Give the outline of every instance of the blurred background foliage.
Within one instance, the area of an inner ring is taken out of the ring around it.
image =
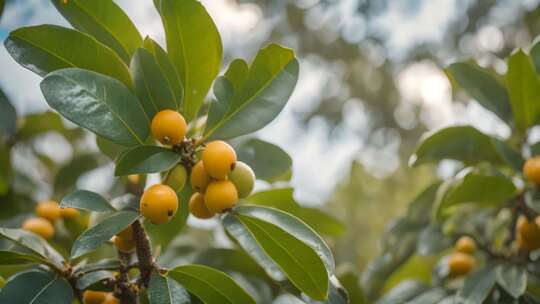
[[[328,238],[341,270],[343,284],[356,280],[369,261],[380,255],[385,226],[394,218],[404,214],[408,203],[423,189],[440,178],[451,175],[455,168],[450,161],[436,167],[409,168],[408,159],[423,132],[454,124],[471,124],[485,132],[501,136],[509,135],[509,129],[493,115],[470,101],[460,92],[454,92],[443,71],[449,63],[470,58],[500,74],[506,71],[505,57],[516,47],[528,47],[540,31],[540,8],[537,0],[443,0],[439,1],[421,0],[392,1],[382,0],[252,0],[203,1],[218,24],[224,40],[226,62],[238,57],[251,57],[264,43],[277,42],[295,49],[301,61],[301,78],[291,104],[275,123],[258,135],[278,144],[292,155],[294,166],[292,184],[298,189],[295,198],[301,204],[323,208],[342,222],[347,229]],[[93,138],[70,125],[51,112],[43,112],[45,104],[38,93],[25,93],[38,89],[34,79],[13,63],[3,48],[0,52],[0,84],[8,97],[14,104],[21,117],[17,122],[18,131],[12,135],[21,140],[7,156],[3,152],[14,140],[3,139],[0,151],[0,169],[8,163],[10,156],[14,165],[13,186],[26,196],[13,198],[0,179],[1,203],[16,202],[23,208],[33,209],[32,201],[53,197],[58,198],[75,187],[91,188],[103,192],[114,186],[111,165],[97,153]],[[49,2],[42,0],[7,0],[4,15],[0,23],[0,36],[3,40],[10,30],[29,23],[63,23]],[[155,32],[156,16],[148,13],[152,0],[136,2],[116,0],[142,27],[141,31],[163,42],[162,34]],[[415,276],[429,280],[430,274],[417,269],[430,269],[436,258],[412,258],[395,276],[407,277],[407,267],[416,269]],[[214,227],[191,220],[196,229],[210,230]],[[0,219],[8,222],[21,221],[1,212]],[[390,279],[385,289],[398,279]],[[5,122],[4,113],[0,113],[1,123]]]

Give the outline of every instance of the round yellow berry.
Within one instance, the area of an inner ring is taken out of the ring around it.
[[[117,236],[125,240],[133,240],[133,232],[131,224],[130,226],[126,227],[126,228],[116,235]]]
[[[204,199],[204,195],[203,195],[199,193],[194,193],[191,197],[189,203],[189,210],[192,215],[198,218],[203,219],[207,219],[213,217],[214,215],[206,206]]]
[[[80,214],[80,213],[77,209],[68,207],[64,208],[61,208],[60,211],[61,217],[64,218],[72,219],[77,218]]]
[[[181,142],[185,135],[187,131],[187,124],[183,116],[179,113],[175,111],[171,110],[162,110],[155,115],[152,120],[151,125],[151,132],[154,138],[160,142],[165,145],[175,145]]]
[[[56,201],[42,201],[37,204],[35,211],[37,216],[47,219],[52,222],[53,222],[60,218],[61,214],[61,211],[59,205]]]
[[[141,214],[153,224],[161,224],[169,222],[175,214],[178,208],[178,198],[175,191],[167,185],[157,184],[148,188],[143,194],[140,201],[140,208]]]
[[[118,304],[120,303],[118,299],[115,297],[113,293],[108,293],[106,297],[104,302],[101,303],[104,304]]]
[[[465,253],[471,254],[475,252],[476,248],[476,245],[474,240],[470,237],[466,236],[461,236],[458,240],[455,245],[455,251]]]
[[[112,240],[116,248],[120,251],[126,253],[132,252],[135,247],[135,243],[134,240],[127,240],[117,236],[114,236]]]
[[[213,178],[221,180],[226,178],[229,173],[235,168],[236,162],[236,154],[234,150],[230,145],[223,141],[213,141],[208,143],[203,152],[202,159],[205,169],[209,176]]]
[[[204,197],[206,206],[210,212],[217,213],[222,213],[234,207],[238,200],[238,194],[236,189],[234,185],[231,181],[225,180],[221,180],[219,181],[215,181],[210,183],[207,188]]]
[[[202,161],[198,161],[192,168],[191,174],[190,177],[191,185],[196,192],[204,193],[206,190],[207,185],[210,183],[211,179],[207,172],[206,171],[204,165]]]
[[[22,229],[32,232],[38,235],[39,235],[45,239],[49,239],[53,237],[54,235],[55,230],[53,226],[48,220],[41,218],[31,218],[26,220],[25,220],[22,225]]]
[[[83,294],[83,304],[102,304],[105,300],[108,293],[106,292],[98,291],[86,290]]]
[[[237,190],[239,198],[244,198],[250,195],[253,190],[255,182],[255,174],[251,168],[246,164],[244,162],[238,161],[234,169],[229,173],[228,178],[235,186]]]
[[[516,232],[517,234],[516,238],[518,241],[518,246],[523,250],[531,251],[540,248],[540,226],[534,221],[529,221],[525,216],[521,215],[518,219],[516,226]]]
[[[466,274],[470,272],[473,268],[475,264],[475,259],[472,255],[465,253],[459,252],[455,252],[450,255],[448,262],[449,270],[451,276],[461,276]]]

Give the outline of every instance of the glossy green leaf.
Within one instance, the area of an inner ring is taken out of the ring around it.
[[[346,290],[349,297],[349,303],[363,304],[367,304],[368,302],[360,285],[360,279],[356,271],[350,270],[342,273],[338,276],[339,281]]]
[[[442,129],[430,134],[424,138],[417,148],[415,153],[411,158],[410,163],[415,166],[426,163],[433,162],[437,162],[444,159],[449,159],[461,161],[467,164],[475,164],[483,161],[496,163],[500,162],[501,158],[493,146],[492,138],[485,134],[470,126],[457,126]]]
[[[96,144],[99,150],[113,161],[116,162],[121,155],[126,152],[130,148],[115,143],[102,137],[98,136],[96,136]]]
[[[439,253],[443,250],[451,246],[448,240],[444,235],[439,226],[431,225],[421,230],[417,243],[417,253],[422,256],[433,255]]]
[[[110,49],[90,36],[75,30],[54,25],[39,25],[30,27],[24,27],[11,32],[5,42],[6,49],[17,62],[26,68],[42,76],[54,71],[66,68],[79,68],[92,71],[112,77],[122,82],[130,88],[132,84],[128,68],[121,58]]]
[[[506,163],[510,167],[517,172],[521,172],[525,161],[520,153],[506,143],[498,139],[492,138],[493,145],[500,156]]]
[[[173,280],[156,273],[153,273],[149,284],[148,291],[148,296],[149,304],[187,304],[191,303],[190,295],[188,293],[180,284]]]
[[[100,271],[96,271],[90,272],[84,275],[77,279],[76,287],[80,290],[90,289],[91,290],[100,290],[106,288],[98,288],[100,287],[105,287],[99,285],[103,285],[103,281],[110,278],[114,277],[114,273],[110,271],[98,270]]]
[[[157,112],[167,109],[179,110],[179,102],[174,94],[173,90],[169,85],[168,81],[163,72],[160,68],[153,55],[148,51],[140,47],[135,53],[132,59],[130,66],[131,74],[133,78],[136,93],[146,113],[147,117],[154,117]]]
[[[64,304],[71,304],[73,300],[73,292],[71,287],[65,279],[55,274],[38,270],[31,270],[29,271],[20,273],[10,278],[0,292],[0,303],[35,304],[47,303]]]
[[[426,290],[426,286],[416,281],[407,280],[402,282],[393,288],[389,291],[380,299],[374,303],[379,304],[390,304],[407,303],[407,301],[415,297],[420,294]]]
[[[282,228],[254,217],[240,214],[237,217],[244,226],[250,231],[257,243],[270,258],[284,271],[291,282],[299,289],[315,300],[325,300],[328,296],[328,274],[324,263],[320,256],[315,251],[315,250]]]
[[[129,146],[143,144],[149,133],[149,121],[136,97],[120,82],[112,78],[89,71],[73,68],[54,71],[47,75],[41,83],[42,92],[49,105],[74,123],[118,144]]]
[[[251,133],[262,128],[274,119],[281,111],[287,102],[293,91],[298,78],[299,65],[292,50],[272,44],[259,51],[249,70],[248,74],[239,91],[235,92],[228,111],[220,122],[205,131],[205,137],[210,137],[216,139],[225,139]]]
[[[149,37],[146,37],[144,41],[144,48],[152,54],[162,74],[166,77],[169,88],[172,90],[179,108],[180,109],[182,105],[184,90],[179,76],[175,66],[164,49],[156,42]]]
[[[441,302],[446,296],[447,298],[447,293],[444,288],[437,287],[432,289],[431,289],[415,297],[406,303],[407,304],[432,304],[437,303],[441,304]]]
[[[496,280],[499,285],[515,299],[519,298],[520,296],[524,294],[527,288],[527,271],[523,268],[517,265],[507,264],[502,264],[497,267],[496,274]]]
[[[0,146],[2,140],[8,139],[12,137],[15,133],[17,129],[17,119],[16,110],[2,90],[0,88]]]
[[[458,292],[456,296],[456,303],[461,304],[476,304],[481,303],[485,300],[492,290],[495,285],[496,279],[496,274],[494,268],[484,268],[472,274],[467,276],[462,287]]]
[[[33,255],[24,253],[20,253],[15,251],[0,250],[0,265],[13,265],[38,264],[47,264],[47,262],[44,258],[37,255]]]
[[[129,63],[130,58],[137,48],[142,45],[142,37],[133,23],[120,7],[111,0],[95,0],[91,1],[79,0],[71,0],[67,1],[61,0],[51,0],[59,12],[70,22],[73,27],[92,36],[115,51],[126,63]]]
[[[57,113],[49,112],[44,112],[42,113],[30,114],[21,118],[21,125],[17,133],[18,140],[28,140],[47,132],[57,132],[69,140],[72,140],[78,138],[82,135],[82,130],[78,128],[66,128],[62,119]]]
[[[59,196],[60,196],[75,189],[77,181],[81,176],[89,171],[94,169],[103,164],[104,164],[103,158],[98,154],[82,154],[77,156],[67,163],[59,168],[56,174],[54,184],[54,193]]]
[[[248,254],[241,250],[237,249],[215,248],[210,248],[198,253],[195,262],[197,264],[203,264],[227,273],[235,272],[254,276],[270,282],[268,277],[264,269],[251,258]],[[284,276],[281,277],[283,280]]]
[[[233,86],[234,92],[239,92],[248,77],[249,73],[249,67],[247,63],[243,60],[238,58],[231,61],[227,70],[224,75],[225,78],[230,81]]]
[[[202,302],[207,304],[222,303],[228,303],[233,304],[240,303],[244,304],[255,303],[251,296],[247,293],[232,279],[228,275],[224,273],[202,265],[183,265],[172,269],[168,272],[167,277],[174,279],[190,292],[199,298]]]
[[[242,142],[234,148],[237,153],[237,158],[250,166],[254,171],[258,179],[267,180],[271,180],[286,173],[292,167],[292,159],[286,152],[279,147],[271,143],[258,139],[253,138]]]
[[[334,236],[339,236],[343,234],[347,229],[343,222],[334,217],[330,215],[324,211],[317,208],[302,207],[299,212],[297,216],[318,233],[323,235]]]
[[[153,173],[166,171],[172,169],[181,159],[181,155],[169,149],[157,146],[152,146],[145,145],[141,146],[138,146],[126,152],[119,158],[115,171],[115,176],[122,176],[132,174]]]
[[[45,260],[50,260],[57,264],[61,265],[64,261],[63,257],[41,237],[33,233],[20,229],[0,228],[0,238],[3,238],[29,250],[29,252],[41,257]]]
[[[506,80],[516,127],[519,130],[523,131],[536,123],[540,116],[540,83],[530,59],[522,50],[518,50],[508,58],[508,71],[506,75]]]
[[[478,101],[481,105],[495,114],[504,121],[508,123],[512,123],[512,111],[510,106],[510,102],[508,94],[504,86],[499,83],[494,77],[484,70],[474,64],[467,62],[462,62],[460,63],[455,63],[449,66],[448,70],[451,74],[454,80],[473,98]]]
[[[1,137],[0,140],[0,196],[4,196],[4,195],[8,194],[10,186],[10,179],[12,175],[11,156],[11,148],[4,146],[1,142]]]
[[[62,208],[67,207],[75,208],[84,210],[100,212],[115,211],[115,209],[111,206],[107,200],[97,193],[85,190],[78,190],[73,192],[62,198],[60,205]]]
[[[139,215],[139,212],[129,211],[118,211],[109,216],[99,223],[87,230],[76,239],[71,250],[71,258],[74,259],[83,255],[96,249],[104,243],[110,240],[112,237],[120,232],[135,221]]]
[[[168,53],[177,70],[184,88],[183,114],[188,122],[196,117],[207,93],[220,68],[222,57],[222,42],[218,31],[213,21],[202,4],[195,0],[185,0],[181,1],[169,0],[162,0],[160,10],[166,35]]]
[[[447,187],[440,197],[437,203],[437,208],[434,210],[437,217],[445,215],[449,208],[459,204],[468,203],[475,203],[481,206],[495,206],[504,202],[514,196],[516,192],[516,188],[511,180],[501,175],[489,175],[474,171],[472,171],[447,182]],[[489,191],[479,191],[479,189],[489,189]]]

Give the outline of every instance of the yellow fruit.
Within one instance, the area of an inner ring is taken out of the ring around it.
[[[253,190],[255,182],[255,174],[251,168],[246,164],[238,160],[234,169],[229,173],[228,178],[235,186],[237,190],[239,198],[244,198],[250,195]]]
[[[203,219],[207,219],[213,217],[214,215],[215,214],[210,211],[209,211],[205,204],[204,197],[205,196],[199,193],[194,193],[191,197],[189,203],[189,210],[192,215],[198,218]]]
[[[131,224],[130,226],[126,227],[126,228],[116,235],[117,236],[125,240],[133,240],[133,232]]]
[[[83,294],[83,304],[102,304],[105,300],[108,294],[107,292],[98,291],[86,290]]]
[[[526,217],[522,215],[518,219],[516,227],[516,231],[517,235],[516,238],[518,241],[518,245],[522,250],[526,250],[531,251],[540,248],[540,226],[537,225],[536,221],[529,221]]]
[[[175,145],[181,142],[185,135],[187,130],[187,125],[185,120],[183,116],[179,113],[175,111],[171,110],[162,110],[155,115],[152,120],[151,125],[151,132],[154,138],[166,145]]]
[[[38,203],[35,210],[37,216],[47,219],[53,222],[60,218],[61,214],[60,208],[58,203],[54,201],[44,201]]]
[[[161,224],[170,221],[178,209],[178,198],[175,191],[167,185],[157,184],[148,188],[143,194],[140,201],[140,208],[141,214],[153,224]]]
[[[526,161],[523,167],[523,173],[528,180],[536,184],[540,185],[540,156],[536,156],[531,158]]]
[[[39,235],[45,239],[49,239],[53,237],[55,230],[53,226],[48,220],[41,218],[31,218],[26,220],[25,220],[22,225],[22,229],[32,232]]]
[[[60,214],[62,218],[66,218],[71,219],[77,218],[79,215],[80,214],[78,210],[74,208],[70,208],[68,207],[66,208],[61,208],[60,210]]]
[[[108,293],[104,302],[101,303],[104,304],[118,304],[120,303],[118,299],[112,294],[114,293]]]
[[[131,252],[135,248],[135,244],[134,240],[127,240],[117,236],[114,236],[112,240],[115,246],[119,251],[127,253]]]
[[[210,177],[206,171],[204,165],[202,161],[199,161],[196,165],[192,167],[192,169],[190,179],[192,187],[197,191],[201,193],[204,193],[208,184],[209,184],[211,180]]]
[[[177,192],[181,191],[184,187],[187,177],[187,172],[184,166],[180,164],[180,165],[175,166],[168,174],[166,178],[166,184],[171,187],[171,188]]]
[[[208,143],[203,152],[202,159],[204,166],[206,171],[210,177],[221,180],[226,178],[229,173],[235,168],[236,162],[236,154],[234,150],[230,145],[223,141],[213,141]]]
[[[127,176],[129,182],[133,184],[138,184],[140,181],[140,176],[137,174],[131,174]]]
[[[449,270],[451,276],[461,276],[466,274],[470,272],[473,268],[475,264],[475,259],[472,255],[465,253],[459,252],[455,252],[450,255],[448,262]]]
[[[205,195],[205,203],[208,210],[214,213],[221,213],[230,209],[234,207],[238,200],[238,194],[236,189],[234,185],[231,181],[225,180],[211,182],[207,187]]]
[[[474,253],[476,249],[476,245],[474,240],[470,237],[466,236],[463,236],[459,238],[454,247],[455,251],[465,253],[472,254]]]

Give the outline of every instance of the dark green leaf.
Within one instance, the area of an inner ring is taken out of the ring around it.
[[[226,115],[214,126],[209,126],[205,132],[205,137],[210,137],[216,139],[225,139],[251,133],[262,128],[274,119],[282,110],[292,93],[298,79],[299,65],[292,50],[272,44],[259,51],[249,70],[248,74],[239,91],[235,93]]]
[[[12,174],[11,157],[11,149],[4,146],[0,141],[0,196],[4,196],[8,193],[10,186],[10,179]],[[1,142],[1,137],[0,140]]]
[[[343,286],[347,291],[349,298],[349,303],[362,304],[368,304],[367,300],[365,297],[364,292],[360,286],[360,280],[358,276],[355,272],[351,271],[347,271],[339,275],[339,280]]]
[[[80,290],[90,289],[90,286],[99,284],[102,281],[108,278],[113,278],[114,276],[113,272],[109,271],[99,270],[101,271],[95,271],[88,273],[77,279],[77,282],[76,287]],[[98,288],[91,288],[91,290],[95,290]]]
[[[175,280],[182,285],[191,293],[198,297],[202,302],[207,304],[220,303],[227,303],[234,304],[241,303],[243,304],[256,303],[237,283],[224,273],[202,265],[184,265],[172,269],[168,272],[167,276]]]
[[[78,31],[54,25],[38,25],[40,26],[24,27],[11,32],[5,42],[6,49],[17,62],[26,68],[42,76],[54,71],[66,68],[78,68],[89,70],[115,78],[131,88],[132,83],[128,68],[121,58],[110,49],[89,36]]]
[[[532,63],[530,59],[522,50],[518,50],[508,58],[508,71],[506,75],[506,80],[516,127],[519,130],[523,131],[535,124],[540,116],[540,84]]]
[[[156,273],[153,273],[149,284],[148,291],[148,298],[150,304],[187,304],[191,303],[190,297],[187,291],[179,284],[175,281]]]
[[[214,79],[219,71],[222,58],[222,45],[219,33],[213,21],[202,4],[198,1],[194,0],[177,1],[173,0],[162,0],[160,10],[166,34],[167,48],[169,55],[177,70],[184,88],[183,114],[188,122],[195,118]]]
[[[532,48],[531,47],[530,54],[531,58],[535,67],[536,72],[539,73],[540,73],[540,42],[536,42]]]
[[[167,79],[168,85],[173,92],[180,109],[182,105],[183,95],[184,91],[177,71],[174,65],[165,51],[160,45],[149,37],[146,37],[144,41],[144,48],[150,52],[154,57],[160,69],[163,74]]]
[[[112,78],[89,71],[73,68],[54,71],[47,75],[41,83],[41,88],[45,98],[51,107],[73,122],[105,138],[122,145],[142,145],[149,133],[149,121],[137,99],[123,84]]]
[[[271,180],[286,173],[287,171],[291,169],[292,164],[292,160],[288,154],[279,147],[275,145],[262,140],[253,138],[242,142],[235,147],[239,160],[244,162],[250,166],[254,171],[258,179],[267,180]]]
[[[446,291],[442,288],[438,287],[431,289],[415,297],[407,302],[405,303],[408,304],[431,304],[438,303],[440,304],[441,302],[447,295]]]
[[[37,255],[28,254],[11,251],[0,250],[0,265],[13,265],[36,264],[34,263],[43,264],[47,264],[47,261],[43,258]]]
[[[38,270],[31,270],[26,272],[20,273],[10,278],[0,292],[0,303],[35,304],[47,303],[64,304],[71,304],[73,299],[73,292],[71,287],[65,279],[54,274]]]
[[[513,170],[517,172],[521,172],[525,161],[519,152],[514,149],[504,142],[498,139],[492,138],[493,144],[496,150],[500,156]]]
[[[457,294],[455,303],[460,304],[476,304],[481,303],[485,300],[492,290],[493,287],[495,286],[496,276],[495,270],[491,268],[484,268],[466,277],[463,285]]]
[[[91,251],[96,249],[104,243],[110,240],[112,237],[120,232],[135,221],[139,215],[137,212],[131,211],[118,211],[109,216],[99,223],[87,230],[76,239],[71,250],[71,258],[73,259],[81,256]]]
[[[135,147],[125,153],[119,158],[115,171],[115,176],[122,176],[132,174],[154,173],[168,171],[177,164],[181,159],[181,155],[169,149],[157,146],[152,146],[144,145]]]
[[[104,163],[99,154],[81,154],[72,159],[71,161],[59,168],[58,172],[56,174],[54,184],[54,193],[60,196],[74,189],[79,178],[81,176],[87,172],[96,168]]]
[[[497,267],[497,275],[496,279],[498,284],[507,292],[516,299],[525,293],[525,291],[527,288],[527,273],[525,269],[519,266],[510,264],[504,264]]]
[[[14,107],[10,102],[4,93],[0,88],[0,146],[3,140],[11,138],[15,133],[17,129],[17,118],[16,111]]]
[[[444,159],[451,159],[461,161],[467,164],[475,164],[483,161],[497,163],[501,160],[493,145],[492,138],[484,134],[473,127],[469,126],[457,126],[442,129],[430,134],[422,140],[415,153],[411,158],[410,163],[415,166],[425,163],[432,162],[437,162]]]
[[[131,74],[133,78],[136,93],[148,117],[154,117],[157,112],[167,109],[175,110],[179,110],[179,102],[174,94],[173,90],[170,86],[167,79],[157,63],[153,55],[148,51],[140,47],[135,53],[132,59],[130,66]]]
[[[430,225],[421,231],[417,243],[417,250],[418,254],[423,255],[431,255],[436,254],[447,248],[451,245],[445,237],[442,232],[439,226],[434,225]]]
[[[116,162],[121,155],[122,154],[126,152],[129,148],[125,147],[126,146],[119,145],[111,141],[99,136],[96,136],[96,143],[98,147],[99,150],[104,154],[108,156],[111,160]]]
[[[100,212],[115,211],[115,209],[111,206],[107,200],[97,193],[85,190],[78,190],[74,192],[69,194],[62,199],[60,205],[62,207],[70,207],[84,210]]]
[[[207,117],[207,121],[205,125],[206,130],[211,128],[217,125],[223,118],[227,113],[231,105],[232,99],[234,95],[234,89],[232,83],[226,78],[221,76],[217,78],[214,82],[213,88],[213,92],[216,99],[211,101],[209,105],[209,109]]]
[[[380,299],[375,304],[397,304],[404,303],[420,294],[426,290],[426,286],[422,284],[415,281],[411,281],[407,280],[409,281],[404,281],[400,283],[389,291]]]
[[[232,85],[235,92],[240,92],[243,85],[249,74],[249,69],[248,65],[244,60],[240,59],[234,59],[230,64],[224,76],[228,80],[229,80]]]
[[[0,237],[8,240],[14,243],[27,249],[31,252],[42,258],[45,260],[50,260],[57,264],[61,264],[64,262],[64,258],[52,247],[42,238],[33,233],[20,229],[0,228]]]
[[[467,62],[463,62],[459,63],[455,63],[449,66],[448,69],[454,79],[469,95],[480,103],[484,107],[494,113],[505,122],[511,124],[512,120],[512,111],[510,105],[510,101],[506,89],[492,76],[490,74],[474,64]]]
[[[91,1],[79,0],[51,0],[59,12],[70,22],[73,27],[94,37],[99,41],[112,49],[127,63],[129,63],[130,58],[137,48],[142,45],[142,37],[133,23],[120,7],[110,0],[95,0]]]

